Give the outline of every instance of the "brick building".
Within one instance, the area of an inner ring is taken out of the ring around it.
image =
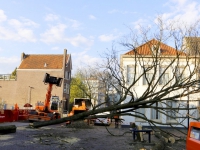
[[[62,100],[61,107],[65,113],[68,108],[68,104],[70,88],[71,75],[72,65],[71,55],[67,54],[67,50],[64,48],[64,54],[29,54],[21,53],[21,62],[17,70],[16,80],[11,80],[4,78],[0,80],[0,102],[5,101],[6,109],[11,109],[17,102],[19,108],[23,108],[24,104],[28,103],[32,104],[34,109],[36,103],[39,101],[44,102],[45,100],[48,85],[45,85],[43,81],[45,73],[49,73],[52,76],[63,78],[62,86],[60,87],[53,86],[52,95],[59,96],[60,100]]]

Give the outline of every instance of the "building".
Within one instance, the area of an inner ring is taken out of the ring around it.
[[[200,37],[184,37],[183,42],[183,46],[182,44],[183,48],[184,50],[185,48],[185,52],[189,55],[199,55],[200,53],[200,49],[199,51],[200,47]]]
[[[141,97],[148,88],[151,81],[152,86],[156,85],[155,91],[160,91],[164,86],[168,86],[175,82],[181,84],[188,75],[190,75],[191,71],[194,73],[191,79],[198,79],[198,72],[195,72],[195,58],[191,56],[192,57],[186,57],[189,55],[183,51],[178,51],[174,48],[167,45],[154,39],[149,41],[126,53],[121,56],[120,60],[120,64],[123,69],[123,74],[125,78],[127,88],[131,86],[131,90],[134,94],[134,99],[137,100],[137,98]],[[130,125],[130,122],[135,122],[136,124],[140,124],[144,126],[148,126],[153,125],[138,117],[134,117],[134,114],[141,116],[145,115],[149,120],[153,120],[162,124],[157,126],[165,126],[164,124],[168,124],[172,124],[178,127],[182,127],[177,123],[182,122],[186,126],[188,126],[187,110],[180,110],[176,112],[172,110],[164,108],[186,108],[189,106],[189,108],[200,106],[198,101],[190,101],[198,98],[200,94],[192,94],[187,97],[182,97],[171,100],[166,100],[164,104],[159,102],[153,104],[152,106],[164,107],[162,109],[144,108],[140,108],[133,112],[132,111],[133,116],[123,116],[124,121],[122,125]],[[191,117],[198,118],[199,117],[198,112],[195,108],[189,112]],[[125,102],[129,102],[132,97],[127,95]],[[185,90],[191,91],[193,87],[185,87]],[[166,95],[166,99],[174,94],[172,91],[169,95]],[[165,113],[161,113],[160,110],[166,111]],[[177,92],[183,92],[184,88]],[[144,100],[149,100],[152,98],[150,97]],[[133,81],[135,83],[132,87]],[[189,105],[187,105],[188,101]]]
[[[105,107],[105,84],[96,77],[89,77],[89,78],[84,80],[84,83],[87,88],[87,94],[91,96],[90,97],[92,101],[93,106],[97,106],[99,104],[104,103],[104,105],[99,106],[101,107]]]
[[[68,103],[69,99],[71,75],[72,65],[71,55],[67,54],[67,50],[65,48],[63,54],[29,54],[21,53],[21,63],[17,69],[17,73],[16,78],[11,80],[8,76],[0,75],[4,78],[0,78],[0,101],[4,101],[6,109],[12,109],[15,104],[18,104],[19,108],[23,108],[24,104],[29,103],[34,107],[38,101],[44,102],[45,100],[48,85],[45,85],[43,81],[45,74],[48,73],[52,76],[63,78],[61,87],[53,86],[52,95],[60,96],[61,104],[61,108],[65,113],[68,109]]]

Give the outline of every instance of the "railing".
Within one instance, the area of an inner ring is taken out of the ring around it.
[[[14,76],[10,74],[0,74],[0,80],[16,80],[17,79],[16,76]]]

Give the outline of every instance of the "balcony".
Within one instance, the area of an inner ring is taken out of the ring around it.
[[[16,80],[16,76],[12,76],[11,74],[0,74],[0,80],[5,80],[3,81],[7,80],[5,81],[12,81],[10,80],[14,81],[13,80],[15,81]]]

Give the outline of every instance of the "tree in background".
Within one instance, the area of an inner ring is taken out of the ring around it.
[[[82,79],[81,79],[79,74],[76,74],[73,78],[72,76],[70,87],[70,110],[71,110],[74,100],[74,98],[85,98],[86,96],[84,92],[87,88],[86,87],[83,82]]]

